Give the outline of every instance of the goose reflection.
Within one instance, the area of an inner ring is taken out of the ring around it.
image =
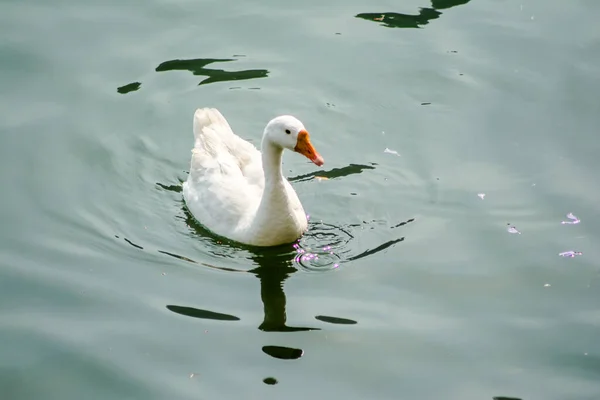
[[[264,257],[264,255],[257,255],[255,261],[259,266],[247,272],[256,275],[260,281],[260,290],[263,306],[264,318],[258,329],[267,332],[292,332],[316,330],[321,329],[313,327],[294,327],[286,325],[286,296],[284,290],[284,281],[297,271],[292,265],[288,251],[284,251],[278,256],[279,260],[274,260],[270,257]],[[167,309],[175,313],[189,317],[222,321],[238,321],[241,319],[233,315],[202,309],[192,307],[175,305],[166,305]],[[196,262],[188,258],[163,251],[158,252],[190,262]],[[236,270],[200,263],[205,266],[228,271],[246,272],[247,271]]]
[[[310,327],[294,327],[286,325],[287,318],[286,307],[286,296],[284,290],[284,282],[294,273],[298,271],[293,265],[293,253],[284,248],[279,251],[279,254],[261,254],[253,257],[253,261],[259,266],[249,271],[254,274],[260,281],[261,295],[263,306],[264,317],[263,321],[259,326],[260,330],[268,332],[292,332],[318,330],[320,328]]]
[[[466,4],[471,0],[431,0],[431,8],[420,8],[419,13],[417,14],[406,14],[391,12],[363,13],[358,14],[354,17],[376,22],[378,22],[383,26],[391,28],[418,28],[429,23],[429,21],[434,20],[440,17],[442,13],[438,10],[448,9],[457,6]]]
[[[266,250],[254,250],[245,248],[251,255],[250,259],[258,266],[248,271],[225,268],[204,263],[197,263],[204,266],[232,272],[244,272],[253,274],[260,280],[260,293],[263,306],[263,320],[257,328],[265,332],[296,332],[318,330],[320,328],[305,326],[287,326],[286,299],[283,282],[298,270],[292,264],[294,247],[288,245]],[[178,314],[196,318],[224,321],[240,321],[237,316],[187,306],[167,305],[167,309]],[[261,350],[266,354],[276,359],[293,360],[303,357],[304,351],[298,348],[284,346],[264,345]],[[188,225],[192,226],[196,232],[204,234],[208,232],[196,222],[188,211],[184,209]],[[196,262],[188,258],[164,251],[158,252],[190,262]]]

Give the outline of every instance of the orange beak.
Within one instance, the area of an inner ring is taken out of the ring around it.
[[[324,163],[323,159],[314,148],[311,143],[309,135],[306,130],[303,130],[298,133],[297,143],[294,149],[297,152],[305,156],[318,166],[322,166]]]

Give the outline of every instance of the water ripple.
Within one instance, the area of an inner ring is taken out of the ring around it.
[[[337,269],[340,264],[360,259],[380,252],[404,240],[404,237],[389,240],[371,249],[356,251],[353,246],[353,240],[355,236],[351,233],[357,229],[361,229],[374,223],[379,223],[383,221],[365,221],[361,224],[354,224],[346,226],[338,226],[320,221],[315,223],[310,223],[309,231],[293,245],[297,253],[293,260],[294,265],[300,269],[308,272],[325,271]],[[405,225],[416,220],[412,218],[389,227],[392,229]]]

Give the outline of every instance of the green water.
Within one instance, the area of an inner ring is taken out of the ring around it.
[[[345,2],[122,1],[0,1],[0,342],[0,398],[10,400],[49,399],[491,399],[496,397],[597,400],[600,396],[600,237],[599,186],[600,58],[599,2],[589,0]],[[295,154],[284,155],[284,168],[311,218],[310,231],[299,243],[300,250],[320,254],[318,260],[301,260],[292,245],[260,252],[218,242],[186,213],[179,187],[189,166],[193,110],[206,106],[219,107],[237,133],[256,144],[268,119],[287,112],[303,120],[326,164],[320,169]],[[582,221],[578,224],[560,224],[571,211]],[[583,252],[575,258],[558,256],[565,251]]]

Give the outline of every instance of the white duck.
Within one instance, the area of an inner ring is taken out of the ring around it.
[[[319,167],[325,162],[311,144],[308,133],[302,123],[294,117],[285,115],[274,118],[267,125],[263,134],[260,152],[251,144],[233,133],[227,121],[217,109],[196,109],[193,124],[195,140],[188,179],[183,184],[183,193],[186,204],[195,219],[215,234],[242,243],[257,246],[273,246],[292,242],[297,239],[306,231],[308,224],[307,217],[295,191],[282,173],[282,155],[285,148],[304,155]]]

